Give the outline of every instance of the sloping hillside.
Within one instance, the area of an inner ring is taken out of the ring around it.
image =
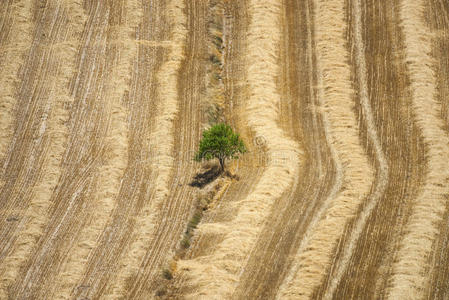
[[[248,0],[236,1],[214,0],[104,0],[3,0],[0,6],[0,299],[449,299],[449,43],[449,3],[441,0],[326,0]],[[229,123],[241,135],[249,151],[240,160],[227,163],[229,171],[202,188],[191,184],[194,177],[212,166],[193,161],[203,129],[220,120]]]

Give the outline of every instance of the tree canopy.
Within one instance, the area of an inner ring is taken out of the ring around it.
[[[218,159],[220,164],[221,170],[224,171],[225,163],[225,159],[235,159],[239,158],[239,154],[243,154],[247,151],[244,143],[238,134],[234,132],[232,128],[229,125],[222,123],[213,126],[204,132],[199,146],[199,150],[195,156],[195,160],[199,161],[204,160]]]

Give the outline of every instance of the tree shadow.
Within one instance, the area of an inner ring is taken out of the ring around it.
[[[193,187],[197,187],[202,188],[206,185],[210,183],[220,176],[222,172],[220,167],[216,165],[214,166],[213,166],[209,169],[201,173],[199,173],[195,176],[193,180],[189,185]]]

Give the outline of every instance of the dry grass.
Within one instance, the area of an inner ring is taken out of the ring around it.
[[[416,115],[416,122],[421,129],[426,146],[427,172],[425,183],[413,206],[412,212],[405,230],[405,235],[402,240],[393,265],[393,274],[389,281],[388,298],[393,299],[420,299],[429,283],[429,259],[431,255],[433,243],[438,233],[438,229],[443,217],[449,191],[449,169],[445,162],[449,161],[449,136],[443,129],[445,124],[441,118],[441,105],[436,96],[436,81],[433,69],[434,62],[430,56],[432,44],[432,36],[424,20],[424,13],[426,2],[421,0],[413,1],[402,0],[400,7],[400,20],[405,42],[405,55],[411,83],[412,105]]]
[[[78,243],[70,250],[66,264],[62,266],[57,284],[53,285],[53,295],[57,295],[57,299],[68,299],[73,288],[81,278],[86,268],[90,251],[94,248],[98,238],[106,224],[115,205],[115,199],[121,186],[120,182],[128,162],[128,112],[123,103],[124,97],[129,88],[131,78],[132,64],[137,53],[137,44],[132,38],[142,16],[142,8],[137,0],[127,1],[125,20],[130,20],[112,29],[111,38],[121,41],[117,46],[116,53],[117,59],[106,87],[105,103],[109,108],[110,119],[106,138],[105,163],[99,168],[98,188],[94,196],[95,204],[91,223],[82,230]]]
[[[185,46],[187,35],[186,24],[187,20],[183,11],[184,7],[183,1],[173,0],[168,3],[167,9],[171,25],[170,38],[172,42],[170,50],[167,55],[167,59],[163,64],[157,74],[157,79],[159,84],[158,97],[158,108],[154,131],[151,133],[150,148],[154,150],[151,165],[152,169],[156,175],[153,182],[155,189],[151,202],[143,208],[136,221],[136,236],[121,260],[118,273],[114,280],[110,285],[110,294],[107,298],[121,298],[126,292],[126,280],[136,273],[140,266],[141,261],[148,249],[158,214],[158,208],[163,201],[167,201],[167,197],[169,193],[169,180],[174,160],[172,155],[174,142],[174,119],[178,110],[178,76],[181,63],[185,55]]]
[[[189,294],[186,298],[219,299],[229,299],[236,286],[239,276],[263,226],[263,221],[268,215],[276,200],[291,186],[299,171],[299,158],[301,154],[298,144],[286,137],[285,133],[279,128],[277,121],[279,114],[278,108],[281,100],[276,85],[276,77],[279,72],[277,61],[280,33],[279,25],[280,12],[280,4],[275,0],[268,1],[256,0],[249,2],[249,13],[252,17],[247,37],[248,42],[247,55],[249,99],[245,103],[245,111],[249,126],[257,136],[263,136],[267,142],[267,153],[269,160],[266,170],[250,195],[246,198],[236,203],[240,208],[236,217],[228,223],[214,228],[220,228],[221,232],[225,237],[212,254],[192,260],[179,261],[178,266],[183,269],[188,280],[187,284],[193,286],[193,293]]]
[[[53,93],[49,96],[53,99],[59,99],[55,103],[47,119],[42,125],[50,139],[49,149],[45,165],[44,175],[34,189],[32,199],[26,213],[28,220],[21,232],[18,234],[15,247],[12,251],[5,259],[3,263],[4,268],[0,272],[0,298],[6,298],[8,286],[18,277],[20,268],[25,262],[35,245],[38,239],[43,233],[45,223],[48,219],[48,209],[51,205],[51,201],[52,193],[56,186],[61,173],[60,166],[64,152],[69,133],[66,124],[69,118],[69,114],[65,106],[74,100],[70,97],[69,83],[73,76],[75,68],[75,62],[78,44],[79,39],[64,44],[57,48],[49,48],[48,51],[52,51],[52,58],[65,63],[60,67],[58,74],[49,75],[49,83],[54,84]],[[83,26],[86,19],[83,13],[82,5],[76,2],[66,3],[67,7],[66,11],[71,22],[71,36],[80,37]]]
[[[8,37],[9,41],[6,45],[6,48],[0,49],[2,52],[0,74],[0,163],[5,157],[6,153],[13,134],[14,112],[17,102],[16,88],[20,82],[19,74],[19,70],[25,59],[24,55],[29,51],[32,42],[33,12],[33,6],[32,1],[25,0],[15,3],[12,12],[12,21],[10,33]]]
[[[348,50],[346,46],[345,36],[346,30],[344,0],[334,0],[332,1],[318,1],[315,5],[315,32],[317,63],[318,87],[318,97],[322,109],[324,124],[327,128],[328,139],[335,150],[337,171],[336,185],[342,185],[339,193],[334,197],[326,200],[328,207],[325,213],[312,229],[306,233],[295,259],[295,265],[280,290],[279,297],[283,299],[310,299],[314,291],[323,280],[331,263],[335,248],[349,220],[355,216],[357,210],[368,194],[373,180],[373,171],[360,144],[358,123],[354,111],[353,90],[350,78],[350,67],[347,62],[348,58]]]

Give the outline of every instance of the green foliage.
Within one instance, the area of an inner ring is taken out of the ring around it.
[[[190,246],[190,237],[184,237],[182,241],[181,242],[182,247],[185,249],[189,248]]]
[[[221,65],[221,61],[220,60],[216,55],[212,54],[210,57],[210,61],[214,64]]]
[[[173,279],[173,275],[171,271],[168,269],[164,269],[162,273],[162,274],[165,279],[169,280]]]
[[[224,164],[226,159],[237,159],[239,154],[243,154],[247,151],[245,146],[238,133],[235,133],[230,126],[222,123],[213,126],[209,129],[203,132],[203,136],[200,142],[199,150],[194,159],[198,161],[205,160],[218,159],[222,170],[224,170]]]
[[[184,236],[180,243],[183,249],[187,249],[189,248],[191,243],[191,239],[194,233],[195,228],[196,229],[202,218],[204,208],[203,208],[200,203],[198,207],[197,207],[195,212],[188,224],[187,227],[186,231],[184,232]]]
[[[187,232],[189,233],[195,229],[201,220],[202,216],[201,211],[197,211],[193,216],[189,223],[188,222]]]

